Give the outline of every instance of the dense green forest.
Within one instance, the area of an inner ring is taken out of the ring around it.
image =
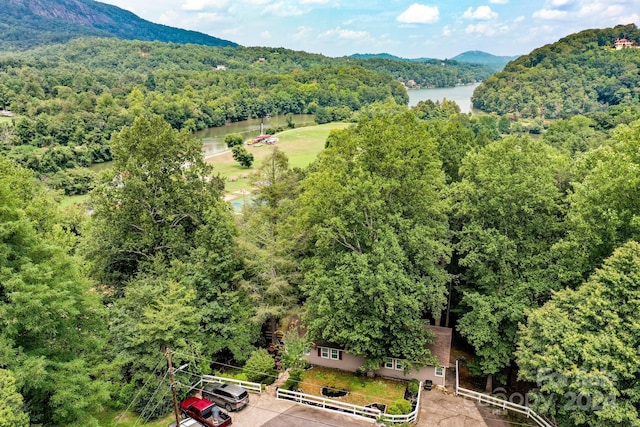
[[[484,81],[474,94],[472,100],[474,107],[484,111],[521,117],[559,118],[602,111],[613,105],[638,105],[640,101],[640,50],[635,48],[614,50],[614,41],[624,37],[636,42],[640,41],[640,32],[634,24],[612,28],[588,30],[568,36],[554,43],[539,48],[509,63],[502,72],[497,73]]]
[[[277,49],[222,48],[102,39],[84,39],[0,58],[0,105],[19,114],[0,128],[0,426],[97,426],[96,416],[107,407],[119,411],[130,407],[147,420],[170,412],[170,399],[157,396],[146,384],[164,384],[166,349],[172,350],[175,364],[189,363],[191,373],[206,374],[226,366],[253,366],[266,342],[262,333],[294,315],[302,318],[310,340],[329,341],[366,358],[365,370],[376,369],[390,356],[404,359],[408,368],[432,363],[424,323],[452,326],[475,353],[467,363],[473,374],[507,387],[519,379],[536,389],[535,409],[562,426],[637,426],[640,418],[639,242],[640,236],[640,113],[634,105],[621,104],[586,115],[571,115],[551,122],[496,115],[466,115],[453,102],[422,102],[409,110],[406,91],[396,79],[357,63],[334,61],[320,56]],[[215,123],[283,112],[315,112],[321,119],[354,121],[348,129],[332,131],[317,159],[305,169],[294,168],[276,147],[259,167],[252,202],[237,216],[224,200],[225,183],[202,157],[201,143],[191,132]],[[57,173],[82,177],[84,165],[113,158],[113,167],[94,178],[88,204],[60,208],[51,189]]]
[[[64,189],[67,195],[87,192],[93,179],[85,166],[110,160],[109,136],[125,125],[129,125],[140,111],[151,111],[162,116],[175,128],[197,130],[251,118],[290,113],[315,113],[318,123],[346,119],[367,104],[391,100],[400,105],[406,105],[409,97],[399,81],[412,78],[430,85],[445,86],[461,82],[476,81],[489,74],[485,68],[456,63],[446,67],[427,64],[408,64],[385,60],[336,59],[283,49],[230,47],[220,48],[203,46],[88,38],[75,40],[63,45],[45,46],[31,51],[0,56],[0,109],[9,109],[17,115],[12,125],[0,125],[1,150],[19,163],[35,171],[54,188]]]

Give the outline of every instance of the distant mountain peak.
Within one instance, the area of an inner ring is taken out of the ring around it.
[[[51,1],[35,0],[7,0],[15,5],[20,5],[26,8],[35,15],[50,19],[55,19],[87,25],[103,24],[112,21],[109,17],[94,10],[85,3],[79,0],[57,0],[54,5]]]
[[[460,62],[482,64],[490,66],[498,71],[503,69],[507,63],[518,58],[520,56],[498,56],[479,50],[470,50],[462,53],[450,59]]]
[[[201,44],[211,46],[226,46],[237,47],[236,43],[211,36],[203,33],[170,27],[145,20],[130,12],[115,6],[91,0],[0,0],[0,26],[4,35],[0,41],[0,49],[25,49],[47,44],[64,42],[74,38],[90,36],[113,37],[131,40],[135,40]]]

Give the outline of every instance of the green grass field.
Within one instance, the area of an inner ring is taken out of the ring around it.
[[[14,117],[12,117],[0,116],[0,124],[9,123],[11,123],[12,120],[16,118]]]
[[[247,150],[254,155],[253,168],[245,168],[241,166],[234,160],[230,151],[206,159],[214,168],[214,173],[218,173],[227,180],[226,188],[230,199],[240,197],[242,194],[236,192],[244,190],[251,191],[251,185],[248,177],[255,172],[261,165],[264,158],[269,155],[273,147],[277,147],[288,155],[290,167],[306,167],[312,162],[323,148],[327,137],[332,129],[343,129],[351,125],[348,123],[331,123],[322,125],[293,129],[274,135],[280,140],[274,145],[264,145],[257,147],[247,145]]]
[[[298,387],[305,393],[322,397],[321,391],[322,387],[329,387],[342,390],[343,389],[349,391],[349,394],[341,398],[341,401],[357,405],[364,406],[374,403],[389,405],[395,401],[403,398],[407,383],[405,382],[377,377],[372,379],[361,376],[357,376],[352,373],[344,371],[315,366],[311,369],[303,372],[302,380]]]

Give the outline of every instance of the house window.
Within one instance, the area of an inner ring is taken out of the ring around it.
[[[384,365],[384,367],[388,369],[403,370],[403,359],[393,358],[386,358]]]
[[[444,368],[442,367],[435,367],[435,376],[442,377],[444,376]]]
[[[390,358],[386,358],[386,360],[384,366],[385,368],[389,369],[393,369],[394,367],[394,359]]]
[[[336,360],[342,360],[342,350],[330,348],[323,347],[319,347],[318,350],[318,356],[322,358]]]

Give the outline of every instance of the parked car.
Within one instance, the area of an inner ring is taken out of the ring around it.
[[[249,396],[246,389],[238,385],[227,383],[210,383],[202,389],[202,396],[214,402],[223,407],[228,411],[237,411],[247,405],[249,401]]]
[[[183,427],[203,427],[203,424],[200,423],[194,419],[192,418],[188,417],[180,420],[180,426]],[[171,427],[176,427],[176,422],[174,421],[168,426]]]
[[[230,416],[222,411],[220,409],[216,404],[207,399],[195,397],[189,397],[180,404],[180,411],[187,417],[192,418],[201,424],[208,427],[226,427],[232,425],[232,420]]]

